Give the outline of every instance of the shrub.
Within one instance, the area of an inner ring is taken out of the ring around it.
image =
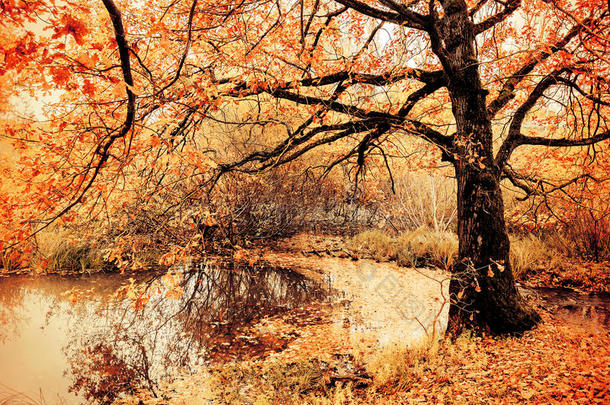
[[[4,273],[9,273],[14,271],[20,268],[21,261],[17,252],[13,249],[9,250],[0,251],[0,267]]]
[[[431,229],[436,232],[444,232],[455,230],[455,226],[457,217],[456,188],[455,180],[440,175],[432,176],[428,174],[420,174],[406,173],[397,178],[395,186],[395,194],[389,192],[385,206],[391,209],[388,217],[395,228],[401,231],[423,228]]]

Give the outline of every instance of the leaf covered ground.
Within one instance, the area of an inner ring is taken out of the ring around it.
[[[298,351],[299,355],[271,356],[249,360],[227,362],[219,365],[212,370],[183,376],[165,387],[159,394],[164,399],[154,399],[142,392],[137,399],[147,403],[191,404],[196,403],[258,403],[262,404],[341,403],[418,403],[485,404],[532,403],[542,404],[607,403],[610,399],[610,335],[606,332],[594,332],[564,324],[545,314],[545,323],[521,337],[503,338],[463,336],[454,341],[446,340],[417,349],[395,346],[380,350],[342,347],[334,337],[329,336],[326,328],[318,328],[317,337],[310,334],[301,342],[315,342],[310,351]],[[342,355],[356,362],[350,368],[338,358],[337,350],[343,350]],[[136,397],[122,403],[133,403]],[[348,376],[342,382],[340,376]],[[342,363],[344,370],[339,370]]]

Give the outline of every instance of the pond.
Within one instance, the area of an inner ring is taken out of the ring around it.
[[[390,334],[388,327],[404,338],[405,328],[413,322],[410,318],[399,326],[387,312],[387,307],[404,317],[404,313],[389,305],[395,293],[403,304],[406,297],[413,297],[406,307],[420,315],[430,311],[436,313],[434,296],[429,304],[423,299],[434,294],[435,288],[425,289],[413,281],[415,274],[407,275],[404,287],[397,278],[389,290],[380,288],[387,280],[378,285],[367,271],[367,279],[355,277],[353,270],[343,274],[343,280],[315,281],[295,271],[280,267],[236,265],[233,261],[218,261],[162,273],[143,273],[131,276],[116,274],[97,274],[75,277],[36,277],[20,276],[0,278],[0,404],[54,404],[109,403],[121,392],[131,392],[141,386],[154,393],[160,381],[169,379],[183,370],[198,370],[220,360],[261,356],[284,349],[291,340],[268,342],[247,332],[249,327],[264,318],[286,313],[295,314],[314,304],[345,301],[345,291],[361,292],[360,302],[352,295],[347,304],[358,308],[354,313],[339,312],[335,321],[359,334],[364,329],[379,332],[379,344]],[[521,289],[525,296],[536,296],[547,311],[577,326],[607,331],[610,323],[610,295],[583,296],[574,292],[552,289]],[[426,297],[404,293],[409,288],[426,292]],[[344,283],[350,273],[354,279],[352,285]],[[424,303],[422,308],[417,307],[416,302]]]
[[[96,274],[85,277],[13,277],[0,279],[0,403],[17,403],[78,404],[86,402],[108,403],[118,393],[142,386],[154,391],[158,381],[181,369],[193,369],[211,360],[239,356],[239,351],[264,351],[266,346],[250,339],[235,341],[240,335],[240,328],[261,318],[306,305],[327,296],[327,289],[297,272],[279,268],[236,266],[231,262],[195,266],[198,268],[161,274],[141,274],[132,278],[115,274]]]

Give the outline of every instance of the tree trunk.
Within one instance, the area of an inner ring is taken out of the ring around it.
[[[458,186],[458,217],[459,263],[455,266],[451,283],[450,332],[457,333],[465,327],[483,328],[493,333],[506,333],[519,332],[532,328],[540,319],[538,314],[524,303],[516,288],[509,260],[509,242],[505,225],[503,200],[500,188],[500,169],[494,165],[492,124],[487,111],[486,99],[487,91],[482,86],[475,49],[476,45],[474,29],[465,0],[440,0],[445,15],[431,27],[431,37],[433,50],[443,65],[457,130],[451,149],[447,151],[454,163]]]
[[[457,335],[464,327],[483,329],[495,334],[506,333],[517,333],[530,329],[540,321],[539,315],[525,303],[517,290],[509,260],[509,241],[505,225],[503,201],[499,183],[499,176],[491,170],[474,170],[470,164],[457,161],[456,166],[456,174],[458,185],[458,218],[459,262],[455,267],[450,285],[451,304],[449,331]]]

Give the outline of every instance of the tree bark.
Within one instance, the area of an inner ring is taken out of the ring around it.
[[[476,170],[466,162],[457,161],[456,166],[456,174],[458,185],[458,218],[459,262],[455,267],[450,285],[450,294],[451,298],[449,331],[455,335],[465,328],[483,329],[494,334],[519,333],[532,328],[540,321],[539,315],[525,303],[517,290],[509,259],[509,242],[504,217],[504,209],[498,174],[490,170]]]
[[[487,91],[481,84],[475,48],[475,31],[464,0],[441,0],[444,14],[440,19],[434,19],[430,31],[432,47],[443,65],[457,129],[451,149],[457,180],[459,263],[455,266],[450,286],[451,303],[449,331],[456,334],[466,327],[488,330],[493,333],[508,333],[521,332],[531,328],[539,322],[540,316],[523,301],[517,290],[509,259],[509,242],[504,217],[504,208],[500,184],[500,169],[494,164],[492,127],[486,104]]]

